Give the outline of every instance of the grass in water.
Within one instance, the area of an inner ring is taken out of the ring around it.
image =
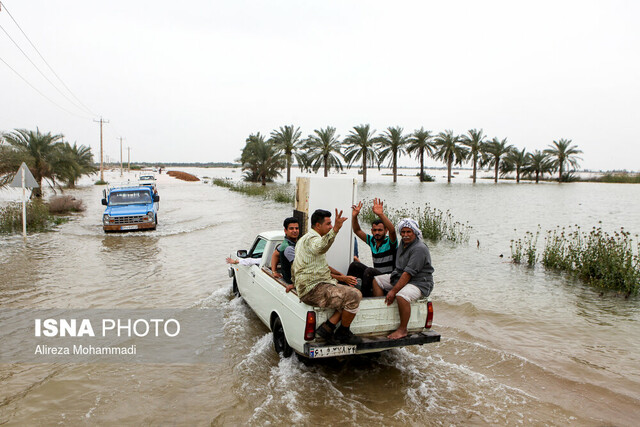
[[[626,296],[637,295],[640,288],[640,243],[636,234],[634,241],[630,233],[622,228],[611,235],[600,227],[593,227],[589,233],[584,231],[578,226],[548,231],[545,237],[545,243],[540,260],[545,268],[551,270],[565,271],[594,286],[623,293]],[[518,249],[526,246],[528,236],[533,236],[530,232],[524,239],[512,243],[512,261],[520,264],[526,249]],[[533,244],[534,257],[538,254]]]
[[[238,183],[228,179],[215,178],[212,182],[214,185],[230,189],[230,190],[252,196],[259,196],[281,203],[293,204],[294,200],[294,195],[292,187],[281,185],[271,186],[263,186],[258,184]]]
[[[598,177],[598,181],[608,183],[640,183],[640,174],[620,173],[607,173],[599,178]]]
[[[457,243],[468,243],[472,227],[468,224],[463,224],[455,220],[449,211],[444,212],[436,208],[431,207],[428,203],[423,206],[415,207],[406,207],[399,209],[385,208],[385,212],[387,216],[394,225],[398,223],[402,218],[411,218],[417,221],[424,238],[432,241],[447,240]],[[369,224],[379,217],[372,212],[372,201],[365,201],[360,216],[361,220]]]

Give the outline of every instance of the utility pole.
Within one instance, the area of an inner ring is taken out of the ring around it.
[[[100,124],[100,180],[104,182],[103,165],[103,123],[109,123],[109,121],[105,121],[101,116],[99,121],[94,119],[94,122],[99,122]]]
[[[121,178],[123,175],[123,149],[122,142],[123,138],[121,136],[120,139],[120,166]]]
[[[127,147],[128,153],[128,173],[130,173],[130,147]]]

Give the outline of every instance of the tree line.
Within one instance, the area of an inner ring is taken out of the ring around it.
[[[17,129],[13,131],[0,134],[0,187],[9,183],[22,162],[26,163],[40,187],[33,189],[32,197],[42,198],[42,183],[47,179],[53,188],[59,187],[63,184],[69,187],[74,187],[77,181],[82,175],[92,173],[97,170],[93,163],[93,157],[90,147],[63,142],[63,134],[42,133],[38,129],[31,131],[24,129]]]
[[[279,171],[286,168],[287,182],[290,182],[292,164],[294,160],[302,170],[316,172],[322,167],[326,178],[332,168],[339,171],[358,163],[362,169],[363,182],[367,182],[367,168],[382,166],[386,161],[393,170],[393,181],[397,183],[397,163],[401,155],[413,156],[420,164],[420,182],[427,178],[424,172],[424,160],[429,157],[446,163],[448,182],[451,182],[453,165],[471,164],[473,170],[472,179],[476,182],[478,168],[489,168],[494,170],[494,182],[498,182],[499,177],[515,171],[517,183],[523,177],[535,178],[536,184],[546,174],[558,173],[558,182],[569,180],[568,166],[576,170],[582,151],[568,139],[554,140],[547,149],[530,152],[508,144],[507,137],[501,140],[496,137],[489,139],[482,130],[472,129],[465,134],[457,135],[450,129],[436,134],[423,128],[406,134],[400,126],[390,127],[379,134],[367,124],[353,127],[344,139],[337,135],[335,127],[320,128],[303,139],[299,126],[287,125],[271,132],[269,137],[258,132],[248,137],[239,160],[242,164],[245,180],[264,184],[281,175]]]

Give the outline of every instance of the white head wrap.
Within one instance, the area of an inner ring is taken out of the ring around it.
[[[397,231],[399,235],[400,233],[402,228],[411,228],[418,238],[422,240],[423,237],[420,229],[417,222],[414,220],[410,218],[402,218],[397,225]]]

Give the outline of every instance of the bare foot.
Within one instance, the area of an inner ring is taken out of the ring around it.
[[[398,329],[389,335],[388,334],[387,338],[392,339],[398,339],[406,337],[408,333],[406,328],[398,328]]]

